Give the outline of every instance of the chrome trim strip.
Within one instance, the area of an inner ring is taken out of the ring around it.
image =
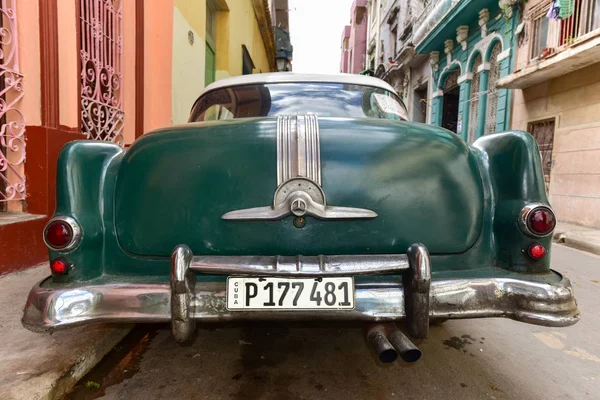
[[[408,257],[402,253],[398,255],[338,255],[298,256],[192,256],[190,269],[198,273],[214,275],[268,276],[289,277],[297,277],[316,276],[323,277],[401,274],[409,269]]]
[[[556,226],[556,217],[554,212],[550,206],[542,203],[530,203],[525,206],[521,211],[519,216],[518,223],[519,227],[522,232],[528,236],[535,238],[539,238],[546,237],[552,234]],[[543,208],[549,210],[554,216],[554,226],[552,230],[548,233],[544,235],[540,235],[532,231],[529,226],[528,220],[531,212],[539,208]]]
[[[318,123],[316,115],[305,115],[293,116],[286,115],[278,117],[277,122],[277,183],[278,187],[290,180],[295,178],[302,177],[308,179],[321,185],[320,148]]]
[[[522,322],[551,327],[563,327],[575,324],[580,318],[570,282],[566,277],[554,285],[508,278],[434,279],[431,283],[431,300],[429,317],[433,320],[497,317],[505,317]],[[28,298],[22,323],[27,328],[33,331],[52,331],[96,322],[140,323],[171,322],[171,292],[169,284],[115,283],[100,285],[71,285],[63,289],[41,286],[43,281],[33,287]],[[191,301],[190,317],[197,321],[216,322],[252,320],[350,320],[384,322],[402,320],[406,318],[403,286],[396,277],[391,277],[384,283],[356,283],[356,309],[347,311],[257,312],[228,312],[226,307],[225,282],[196,283]]]
[[[46,246],[51,250],[57,252],[63,253],[67,253],[72,251],[76,249],[79,245],[81,241],[82,237],[82,231],[81,227],[77,221],[73,218],[69,216],[57,216],[50,219],[45,226],[43,232],[43,240]],[[46,232],[50,224],[57,221],[65,223],[70,226],[72,233],[72,238],[70,242],[65,246],[61,248],[54,247],[47,242],[46,237]]]
[[[279,220],[293,214],[298,217],[309,216],[323,220],[356,219],[371,219],[377,217],[376,213],[368,209],[327,206],[325,194],[321,186],[321,176],[320,143],[318,119],[317,115],[300,115],[294,116],[284,115],[277,118],[277,185],[272,206],[257,207],[231,211],[224,214],[221,219],[237,221],[268,220]]]

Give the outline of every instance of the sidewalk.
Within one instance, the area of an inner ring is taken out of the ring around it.
[[[31,269],[5,275],[0,277],[0,333],[0,396],[1,400],[40,399],[50,399],[59,398],[70,390],[76,383],[83,376],[128,333],[131,327],[112,327],[107,325],[77,328],[52,334],[36,334],[23,328],[20,321],[29,290],[35,283],[49,275],[49,268],[46,263]]]
[[[556,228],[553,236],[555,242],[563,244],[567,246],[598,255],[600,255],[600,230],[596,230],[594,229],[566,223],[559,222]]]

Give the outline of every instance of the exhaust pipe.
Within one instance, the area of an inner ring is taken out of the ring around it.
[[[397,351],[403,361],[409,363],[413,363],[419,360],[422,354],[420,350],[412,343],[408,337],[393,324],[390,324],[390,328],[388,330],[388,337],[389,341]]]
[[[388,324],[376,324],[369,327],[367,331],[367,340],[374,350],[382,363],[391,363],[395,361],[399,355],[404,362],[413,363],[419,360],[422,354],[421,352],[402,331],[399,330],[395,324],[390,323]]]
[[[394,362],[398,358],[398,354],[390,342],[387,338],[385,334],[385,327],[381,324],[377,324],[369,328],[367,332],[367,339],[370,344],[378,356],[379,360],[383,363],[390,363]]]

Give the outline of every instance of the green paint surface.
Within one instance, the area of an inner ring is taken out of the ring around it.
[[[462,141],[448,131],[419,124],[371,119],[319,119],[323,188],[329,205],[365,208],[375,211],[379,216],[370,220],[323,221],[309,217],[303,229],[294,228],[292,216],[280,221],[226,222],[220,217],[229,211],[271,205],[277,185],[277,156],[276,117],[209,124],[204,123],[164,130],[138,141],[125,156],[119,170],[115,202],[118,239],[124,249],[134,254],[168,256],[176,245],[185,243],[197,254],[292,255],[402,253],[414,242],[429,243],[430,252],[437,254],[460,253],[472,246],[481,233],[483,207],[483,192],[475,161]]]
[[[551,260],[532,261],[523,252],[535,240],[550,249],[551,237],[534,240],[524,235],[517,226],[519,212],[524,205],[533,202],[547,203],[539,151],[532,136],[521,131],[484,136],[469,147],[456,135],[438,127],[404,122],[363,119],[320,119],[322,172],[322,182],[328,204],[372,209],[380,215],[375,220],[321,221],[310,218],[304,229],[294,228],[291,218],[269,222],[235,222],[221,220],[221,214],[236,209],[270,205],[276,186],[276,119],[262,118],[191,124],[166,129],[143,136],[127,152],[112,144],[89,141],[70,142],[61,151],[57,172],[57,215],[71,216],[80,223],[83,233],[81,245],[69,254],[50,252],[51,259],[61,256],[72,262],[74,267],[67,275],[53,277],[55,283],[94,281],[108,277],[168,279],[170,254],[175,245],[188,244],[196,254],[233,255],[280,255],[405,253],[410,244],[422,241],[431,252],[434,276],[476,276],[494,274],[549,274]],[[221,279],[213,276],[199,276],[199,281]]]

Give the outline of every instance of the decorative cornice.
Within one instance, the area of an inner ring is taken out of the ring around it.
[[[467,25],[460,25],[456,30],[457,35],[456,39],[459,44],[461,44],[463,51],[467,49],[467,41],[469,33],[469,26]]]
[[[489,22],[490,18],[490,13],[488,9],[486,8],[487,9],[483,9],[479,12],[479,16],[478,25],[480,26],[481,30],[481,35],[483,39],[487,34],[487,23]]]
[[[434,51],[430,53],[430,55],[429,62],[432,67],[433,71],[437,71],[439,67],[439,58],[440,56],[439,51]]]

